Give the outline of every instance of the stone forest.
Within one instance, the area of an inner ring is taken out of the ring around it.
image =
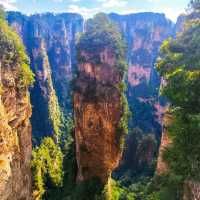
[[[8,11],[1,7],[0,12],[0,200],[200,200],[200,0],[191,0],[188,4],[187,12],[179,16],[175,24],[163,14],[151,12],[143,12],[131,14],[99,13],[88,19],[77,13],[49,13],[26,15],[18,11]]]

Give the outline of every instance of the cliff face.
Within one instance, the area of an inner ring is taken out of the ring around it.
[[[13,33],[11,31],[4,22],[0,19],[0,68],[0,132],[0,200],[5,200],[22,199],[31,200],[31,179],[30,162],[32,149],[31,132],[31,125],[29,119],[32,113],[28,89],[22,82],[22,78],[24,75],[22,72],[22,68],[24,64],[19,57],[19,49],[16,48],[20,41],[16,42],[17,45],[14,45],[14,39],[18,37]]]
[[[76,64],[75,49],[75,35],[83,31],[83,21],[82,17],[76,14],[63,14],[55,15],[51,14],[35,15],[29,17],[16,13],[10,12],[7,17],[9,22],[22,37],[28,53],[31,59],[31,66],[36,75],[36,82],[31,92],[31,100],[33,107],[33,113],[31,121],[33,126],[33,135],[37,137],[41,137],[54,134],[58,127],[59,123],[55,125],[54,120],[50,120],[52,112],[49,109],[50,102],[57,106],[56,96],[58,97],[58,101],[61,108],[66,114],[70,108],[70,91],[69,87],[72,76],[75,69],[74,64]],[[118,24],[128,47],[127,60],[129,64],[128,75],[128,89],[127,96],[131,111],[135,114],[130,123],[130,127],[140,127],[144,133],[153,133],[160,137],[162,116],[165,110],[165,101],[159,98],[158,92],[160,83],[160,79],[155,68],[155,62],[158,55],[159,48],[163,40],[174,35],[174,25],[161,14],[149,13],[139,13],[141,14],[122,15],[112,14],[108,16]],[[54,116],[60,116],[59,108],[57,107]],[[107,77],[107,72],[103,71],[104,76]],[[92,78],[97,75],[91,74]],[[88,66],[89,71],[93,69]]]
[[[158,55],[159,48],[163,40],[174,34],[174,25],[161,14],[149,13],[141,13],[139,14],[124,15],[110,14],[109,17],[118,24],[127,43],[128,49],[127,56],[127,60],[129,64],[128,77],[128,90],[127,95],[131,110],[134,114],[134,119],[132,120],[131,127],[138,126],[146,132],[160,133],[160,124],[165,107],[165,102],[158,98],[158,90],[160,83],[160,79],[155,69],[155,62]],[[21,36],[31,57],[33,57],[32,51],[37,48],[37,44],[38,40],[43,40],[43,42],[52,73],[52,77],[53,83],[59,103],[63,109],[65,111],[70,108],[70,93],[69,86],[72,75],[76,61],[75,54],[75,35],[78,33],[83,31],[83,20],[81,16],[74,14],[64,14],[56,15],[50,14],[38,15],[34,15],[30,17],[26,17],[18,13],[8,13],[8,20]],[[34,125],[33,128],[33,132],[50,132],[47,127],[47,130],[34,131]],[[35,110],[39,110],[37,108],[33,109],[33,123],[35,120]],[[34,107],[37,107],[38,103],[34,103],[35,99],[33,96],[33,102]],[[32,68],[36,71],[34,65],[32,64]],[[34,63],[35,58],[33,58],[32,63]]]
[[[79,52],[78,75],[75,81],[74,103],[75,123],[76,155],[78,170],[77,181],[80,182],[94,178],[99,178],[103,184],[107,183],[112,171],[118,166],[122,151],[120,144],[123,140],[121,136],[123,133],[119,126],[120,121],[122,120],[123,112],[125,112],[122,101],[123,96],[118,87],[122,82],[123,76],[118,67],[116,53],[118,47],[114,48],[116,44],[116,38],[118,38],[118,42],[122,42],[118,33],[112,33],[116,28],[114,25],[114,30],[107,29],[108,18],[101,14],[94,18],[94,21],[88,21],[88,29],[85,34],[81,38],[78,45]],[[114,39],[112,36],[116,34]],[[105,42],[109,39],[109,42]]]
[[[110,18],[118,24],[128,47],[127,57],[128,65],[128,87],[127,96],[131,112],[133,113],[133,117],[130,121],[129,127],[130,133],[126,141],[126,148],[123,155],[123,159],[119,168],[119,172],[130,170],[133,173],[144,173],[145,167],[151,168],[157,147],[157,144],[152,137],[149,138],[147,134],[152,133],[156,139],[160,138],[162,125],[163,115],[167,107],[165,98],[159,97],[159,89],[162,81],[157,72],[155,67],[155,63],[159,53],[160,46],[165,39],[175,34],[175,25],[162,14],[150,13],[138,13],[140,14],[123,15],[111,14]],[[140,138],[131,133],[135,131],[131,129],[137,127],[142,130]],[[143,155],[140,154],[142,148]],[[135,146],[133,148],[133,142]]]
[[[113,64],[106,60],[103,65],[96,66],[89,62],[79,65],[80,76],[79,74],[76,84],[80,90],[74,94],[75,129],[76,137],[76,152],[78,164],[78,181],[83,181],[95,177],[100,177],[103,183],[105,183],[110,175],[113,169],[117,168],[121,153],[117,145],[116,136],[116,126],[120,119],[120,106],[118,102],[120,101],[120,96],[118,92],[107,85],[115,83],[117,84],[120,80],[119,74],[113,68]],[[110,52],[111,57],[106,58],[112,60],[112,52]],[[106,51],[104,55],[108,55]]]
[[[174,24],[163,15],[165,14],[147,13],[141,13],[137,14],[123,15],[111,14],[110,18],[115,21],[119,25],[125,39],[128,47],[127,58],[129,64],[128,73],[128,89],[127,96],[131,111],[134,113],[134,118],[131,122],[131,127],[139,127],[145,132],[149,133],[160,134],[161,130],[161,126],[162,116],[164,112],[165,108],[165,101],[159,98],[159,93],[160,79],[158,74],[155,68],[155,64],[159,51],[160,46],[163,41],[174,34]]]
[[[161,128],[160,124],[162,120],[162,116],[165,108],[165,101],[159,98],[158,92],[160,83],[160,79],[155,68],[155,62],[158,55],[159,48],[163,40],[174,35],[175,27],[163,14],[147,13],[142,13],[138,14],[124,15],[110,14],[109,17],[118,24],[127,43],[128,49],[127,56],[127,60],[129,64],[128,77],[128,90],[127,95],[131,111],[134,113],[134,119],[132,120],[131,127],[139,126],[145,132],[152,132],[158,134],[161,132]],[[75,35],[78,33],[83,31],[83,21],[82,17],[76,14],[66,14],[54,15],[52,14],[36,15],[29,17],[24,16],[18,13],[9,12],[8,15],[8,20],[21,36],[23,39],[32,60],[32,67],[35,72],[38,70],[34,65],[35,59],[33,54],[33,50],[37,49],[37,44],[39,40],[42,40],[49,63],[52,73],[52,79],[54,88],[61,108],[65,111],[70,109],[70,93],[69,86],[76,62],[75,53]],[[34,132],[42,132],[42,134],[50,134],[49,125],[44,125],[45,129],[35,130],[35,126],[33,126],[34,135],[38,135]],[[37,110],[38,101],[36,104],[34,95],[33,97],[32,104],[34,105],[33,110],[33,124],[36,119],[37,121],[35,112]],[[38,93],[36,87],[31,94]],[[41,112],[40,115],[41,117],[44,112]],[[43,98],[42,96],[40,101],[41,103]]]
[[[75,55],[75,36],[77,32],[81,32],[83,27],[82,22],[83,21],[81,16],[74,14],[65,14],[55,15],[51,14],[35,15],[28,17],[24,16],[20,13],[10,12],[7,17],[8,21],[21,36],[26,46],[27,51],[31,59],[31,67],[36,75],[36,81],[34,87],[31,91],[31,102],[33,106],[33,114],[31,120],[33,128],[33,135],[38,138],[49,135],[59,135],[59,130],[61,122],[61,109],[65,114],[71,111],[70,100],[71,100],[70,95],[71,91],[69,89],[72,76],[73,66],[76,62]]]

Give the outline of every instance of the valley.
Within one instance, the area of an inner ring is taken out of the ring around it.
[[[100,13],[87,20],[79,13],[51,13],[35,14],[30,16],[14,11],[6,12],[0,9],[0,173],[0,200],[7,200],[183,200],[191,200],[200,199],[199,168],[199,97],[200,71],[199,67],[200,43],[200,20],[199,1],[190,1],[190,12],[185,15],[180,15],[175,24],[163,14],[150,12],[145,12],[123,15],[112,13],[108,14]]]

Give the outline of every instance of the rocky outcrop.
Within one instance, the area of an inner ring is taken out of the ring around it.
[[[36,81],[34,87],[31,91],[31,101],[34,107],[31,121],[33,128],[33,134],[36,139],[39,139],[49,135],[54,136],[57,141],[62,131],[61,130],[62,116],[58,102],[55,90],[53,86],[52,77],[52,72],[50,67],[49,62],[44,43],[44,40],[36,37],[31,39],[35,42],[34,43],[31,50],[31,64],[32,68],[35,73],[36,77]]]
[[[155,62],[158,55],[159,48],[163,40],[174,35],[175,27],[163,14],[149,13],[140,13],[138,14],[123,15],[111,14],[108,16],[118,24],[128,45],[127,60],[129,64],[128,79],[128,92],[127,92],[129,104],[132,112],[134,112],[134,118],[131,124],[132,127],[138,126],[145,132],[152,132],[160,135],[161,129],[160,122],[161,122],[165,105],[165,101],[159,98],[158,92],[160,83],[160,79],[155,68]],[[23,39],[28,51],[31,57],[32,50],[36,48],[37,41],[38,39],[43,40],[43,42],[52,73],[52,79],[54,88],[61,108],[65,111],[70,109],[70,83],[76,62],[75,53],[75,35],[83,31],[83,21],[82,17],[76,14],[61,14],[57,15],[49,14],[35,15],[28,17],[24,16],[19,13],[10,12],[8,15],[8,21],[16,29]],[[35,120],[35,111],[38,104],[33,102],[33,121]],[[41,130],[42,135],[51,132],[48,130]],[[33,126],[34,135],[36,135],[34,129],[35,126]],[[35,91],[30,94],[36,93]]]
[[[9,22],[22,37],[31,58],[31,66],[36,74],[36,82],[34,87],[31,91],[31,99],[33,106],[32,125],[33,123],[33,135],[39,137],[50,135],[55,132],[53,128],[52,123],[48,120],[49,116],[48,112],[50,99],[51,94],[55,93],[58,98],[59,104],[63,112],[70,110],[70,81],[76,68],[73,66],[76,64],[75,51],[75,38],[77,34],[83,31],[83,20],[81,16],[76,14],[61,14],[57,15],[49,14],[35,15],[28,17],[18,13],[10,12],[7,17]],[[166,104],[164,100],[159,97],[159,91],[160,79],[155,68],[155,62],[158,55],[159,48],[163,40],[174,35],[175,29],[174,24],[167,19],[163,14],[149,13],[140,13],[138,14],[123,15],[111,14],[108,16],[118,24],[126,42],[128,47],[127,60],[129,64],[128,77],[128,89],[127,96],[131,111],[134,113],[133,118],[130,122],[130,127],[140,127],[144,133],[151,133],[156,134],[156,138],[160,138],[161,128],[161,123]],[[45,59],[41,58],[40,54],[45,55]],[[87,70],[91,70],[89,65]],[[106,77],[107,75],[105,72],[103,72]]]
[[[32,149],[31,125],[29,119],[32,113],[28,89],[22,82],[22,78],[25,74],[22,73],[22,69],[24,64],[19,56],[24,55],[22,47],[19,47],[20,42],[16,34],[12,33],[6,24],[0,19],[0,69],[0,200],[31,200],[31,187],[32,183],[31,178],[30,162]]]
[[[41,138],[45,136],[54,135],[58,136],[61,122],[61,110],[66,114],[71,111],[71,96],[70,84],[72,77],[73,66],[76,62],[75,53],[75,37],[78,32],[82,32],[83,26],[83,18],[77,14],[63,14],[55,15],[48,13],[49,14],[33,15],[28,17],[16,12],[9,12],[7,18],[12,27],[21,35],[31,60],[31,67],[36,76],[36,81],[34,86],[31,90],[31,102],[33,106],[33,114],[31,120],[33,128],[33,134],[36,139]]]
[[[129,64],[128,79],[128,92],[127,92],[129,104],[132,112],[134,112],[134,118],[131,124],[132,127],[138,126],[145,132],[152,132],[158,134],[160,133],[160,124],[165,106],[165,101],[158,98],[158,91],[160,80],[155,68],[155,63],[161,42],[174,34],[175,27],[163,14],[149,13],[140,13],[138,14],[123,15],[111,14],[108,16],[118,24],[128,45],[127,60]],[[52,73],[52,77],[54,88],[58,97],[59,103],[64,111],[69,110],[70,106],[70,82],[74,69],[75,71],[74,64],[76,64],[75,51],[75,38],[76,34],[83,31],[83,21],[82,17],[76,14],[63,14],[55,15],[51,14],[35,15],[28,17],[12,12],[8,14],[8,21],[19,33],[23,39],[30,56],[37,42],[33,40],[42,39],[44,44],[45,50],[50,66]],[[33,119],[35,115],[33,106]],[[32,101],[33,105],[38,105]],[[34,136],[35,135],[34,126],[33,127]],[[48,131],[42,130],[43,133]]]
[[[164,40],[171,36],[173,36],[175,31],[175,27],[173,23],[166,18],[164,14],[152,13],[139,13],[137,14],[123,15],[111,14],[110,18],[116,22],[119,26],[127,43],[128,49],[127,55],[127,59],[129,64],[128,73],[128,89],[127,96],[131,111],[134,113],[134,117],[131,121],[131,127],[138,127],[144,131],[144,132],[157,134],[155,135],[159,136],[161,132],[161,124],[164,108],[165,110],[165,100],[160,98],[159,95],[160,78],[155,68],[155,63],[158,56],[160,46]]]
[[[159,89],[162,81],[159,76],[156,70],[155,65],[159,52],[159,49],[163,41],[169,37],[175,35],[175,25],[162,14],[152,13],[140,13],[136,14],[124,15],[111,14],[110,18],[118,24],[128,47],[127,56],[127,60],[129,65],[128,70],[128,87],[127,96],[130,109],[133,114],[133,118],[130,120],[129,127],[132,128],[139,127],[142,131],[144,136],[152,132],[159,144],[159,141],[161,136],[163,116],[167,107],[165,99],[159,96]],[[131,132],[126,141],[126,149],[124,152],[122,161],[119,170],[120,172],[124,171],[129,171],[133,174],[145,173],[146,168],[143,164],[140,167],[139,163],[142,159],[138,157],[137,152],[141,150],[142,145],[133,147],[132,143],[135,139],[136,135]],[[150,163],[146,166],[150,167],[155,157],[155,149],[158,149],[155,141],[149,146],[150,149],[142,153],[143,158],[148,157],[148,162],[144,163]],[[128,162],[128,157],[134,162]]]
[[[102,65],[96,66],[89,62],[79,64],[79,69],[80,74],[75,84],[79,91],[75,92],[74,97],[75,126],[76,144],[76,154],[78,165],[78,173],[77,177],[78,181],[86,180],[95,177],[99,177],[103,183],[106,183],[108,178],[113,170],[116,168],[121,157],[121,151],[117,145],[116,132],[117,126],[121,115],[120,110],[122,110],[120,103],[120,93],[110,85],[119,83],[121,79],[119,74],[112,64],[113,57],[112,51],[109,51],[104,54],[110,53]],[[108,62],[110,58],[111,62]],[[86,54],[86,56],[90,56]]]
[[[118,38],[120,43],[121,42],[117,32],[114,39],[113,38],[112,32],[107,31],[106,27],[108,27],[106,23],[110,23],[106,17],[100,15],[92,21],[89,27],[89,31],[81,38],[78,46],[79,52],[78,74],[75,83],[74,102],[75,124],[76,156],[78,168],[77,181],[80,182],[95,178],[99,178],[103,184],[106,184],[112,172],[118,165],[119,161],[121,158],[122,149],[120,147],[122,141],[121,135],[124,131],[120,129],[119,124],[121,122],[124,110],[124,106],[122,102],[122,94],[117,86],[122,83],[123,77],[122,72],[118,69],[115,51],[117,51],[117,46],[115,50],[111,45],[115,46],[115,39]],[[94,30],[93,26],[99,30],[99,34],[96,35],[94,40],[92,39],[96,32],[89,32]],[[110,41],[108,43],[104,43],[108,37]],[[95,46],[96,46],[95,51],[91,51]],[[99,40],[100,44],[96,45]],[[101,20],[102,24],[98,24]],[[104,36],[104,40],[102,40],[103,34]]]

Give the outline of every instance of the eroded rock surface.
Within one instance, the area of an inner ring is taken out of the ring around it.
[[[122,108],[120,104],[120,95],[118,90],[112,86],[113,84],[117,84],[121,81],[121,77],[119,73],[113,65],[113,52],[107,49],[105,51],[109,52],[104,60],[102,60],[103,64],[99,65],[95,65],[89,62],[89,61],[78,65],[79,75],[76,82],[77,90],[74,95],[75,126],[76,140],[76,151],[78,166],[78,175],[77,177],[78,181],[83,181],[95,177],[99,177],[103,183],[106,183],[112,171],[116,168],[121,157],[121,151],[118,144],[117,137],[117,125],[119,122],[121,115]]]
[[[23,86],[21,80],[21,66],[17,60],[18,59],[10,60],[8,54],[14,57],[18,49],[12,47],[12,38],[9,42],[4,38],[6,34],[4,30],[2,35],[2,27],[0,29],[0,46],[1,50],[0,61],[0,200],[31,200],[31,187],[32,183],[31,176],[30,164],[32,148],[32,144],[31,125],[29,120],[32,112],[29,95],[28,88]],[[1,22],[1,26],[2,26],[2,21]],[[4,49],[1,47],[4,46]]]
[[[70,83],[72,79],[73,66],[76,62],[75,53],[75,38],[77,33],[82,32],[83,28],[83,20],[81,16],[77,14],[60,14],[56,15],[48,13],[29,16],[29,17],[17,12],[9,12],[7,18],[9,23],[19,34],[23,40],[31,60],[31,67],[36,76],[36,81],[34,86],[31,90],[31,102],[33,106],[33,114],[31,120],[33,130],[33,134],[36,139],[46,136],[58,135],[59,126],[60,122],[56,119],[59,119],[62,111],[65,114],[71,111]]]

